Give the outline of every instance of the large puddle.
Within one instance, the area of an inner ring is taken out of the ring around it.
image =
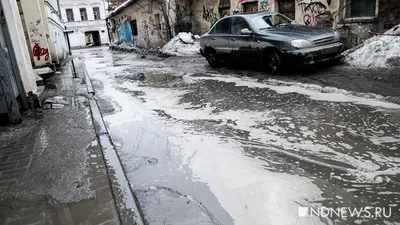
[[[155,62],[140,60],[133,55],[118,54],[98,50],[86,53],[88,71],[94,81],[94,86],[103,104],[102,110],[112,134],[132,186],[137,193],[149,216],[161,210],[168,210],[150,224],[162,224],[163,218],[170,218],[169,222],[178,220],[176,208],[183,208],[181,201],[190,200],[182,216],[194,211],[194,224],[205,219],[205,223],[240,224],[295,224],[330,223],[336,219],[329,221],[317,218],[298,218],[298,206],[314,207],[323,205],[327,207],[370,206],[392,207],[393,217],[369,219],[349,218],[341,222],[361,224],[373,224],[399,220],[400,160],[399,154],[400,138],[399,105],[386,102],[382,96],[365,93],[355,93],[335,88],[281,81],[274,79],[262,80],[236,75],[219,75],[204,69],[200,71],[178,71],[160,61]],[[145,80],[134,79],[136,73],[144,73]],[[89,58],[92,53],[104,56]]]

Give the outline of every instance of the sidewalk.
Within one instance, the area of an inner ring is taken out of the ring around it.
[[[10,127],[0,127],[0,224],[8,225],[23,224],[121,224],[102,152],[96,136],[89,106],[90,97],[87,93],[82,64],[77,58],[74,63],[79,77],[74,80],[70,61],[62,69],[61,74],[56,74],[52,84],[47,85],[43,95],[43,99],[53,99],[53,104],[46,104],[49,109],[43,110],[42,118],[36,119],[25,119],[22,124]]]

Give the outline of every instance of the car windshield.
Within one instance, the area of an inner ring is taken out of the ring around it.
[[[290,25],[292,21],[288,18],[287,17],[280,14],[271,14],[273,15],[269,15],[257,17],[252,18],[251,20],[255,27],[260,30],[265,29],[271,28],[272,27],[276,27]]]

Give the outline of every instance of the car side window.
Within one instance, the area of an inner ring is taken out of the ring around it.
[[[214,34],[216,29],[216,26],[213,26],[211,30],[210,29],[209,34]]]
[[[213,33],[218,34],[229,34],[230,32],[230,18],[225,18],[227,19],[223,19],[218,22],[215,27],[215,32]]]
[[[244,18],[240,17],[234,17],[232,21],[232,29],[231,27],[232,32],[230,33],[235,34],[241,34],[241,30],[245,28],[248,28],[250,31],[250,27],[248,23]]]

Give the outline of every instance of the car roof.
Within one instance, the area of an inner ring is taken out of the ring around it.
[[[225,18],[234,17],[236,16],[249,17],[249,18],[252,17],[266,15],[273,15],[278,14],[277,12],[265,11],[258,11],[256,12],[248,12],[235,14],[224,17]]]

